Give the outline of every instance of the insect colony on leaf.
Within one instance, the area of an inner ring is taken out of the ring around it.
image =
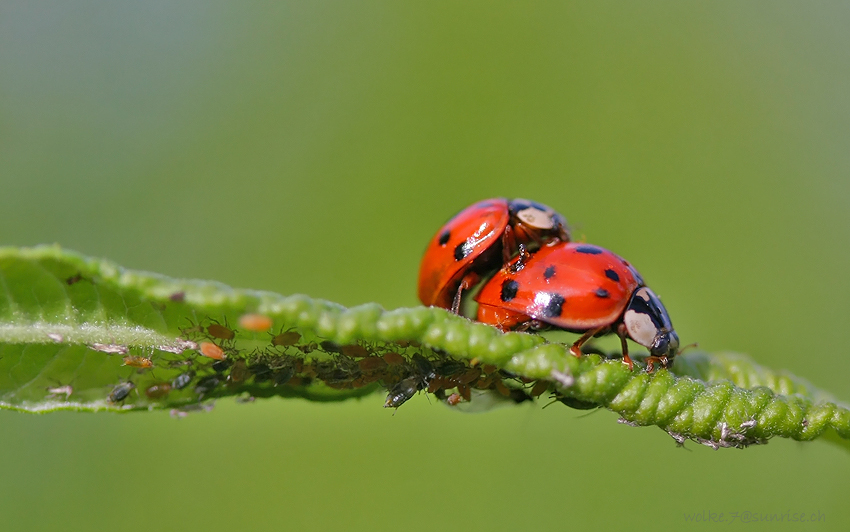
[[[627,339],[648,348],[647,370],[671,365],[680,345],[664,305],[629,262],[600,246],[572,242],[565,217],[547,206],[530,200],[496,198],[475,203],[452,218],[431,238],[422,260],[418,280],[418,292],[421,302],[460,313],[464,302],[474,300],[478,305],[476,319],[504,330],[537,331],[552,327],[581,335],[570,347],[570,353],[580,357],[584,346],[591,338],[614,333],[621,341],[623,361],[632,369]],[[165,346],[162,351],[179,356],[175,359],[131,354],[127,346],[91,343],[90,348],[108,354],[123,354],[123,363],[139,373],[180,371],[142,385],[146,399],[157,402],[177,392],[183,400],[199,402],[215,397],[224,386],[229,394],[242,392],[267,394],[308,387],[316,380],[333,389],[357,389],[378,383],[389,391],[384,407],[397,408],[422,390],[452,406],[471,401],[475,394],[485,392],[519,403],[540,396],[550,389],[550,382],[525,379],[476,361],[461,361],[412,341],[338,343],[289,328],[273,331],[274,319],[259,313],[245,313],[236,321],[247,334],[208,317],[181,329],[180,347]],[[122,405],[137,385],[131,377],[109,390],[107,401]],[[170,298],[165,304],[183,304],[185,295]],[[253,350],[242,348],[242,342],[251,342]],[[268,333],[264,345],[259,333]]]

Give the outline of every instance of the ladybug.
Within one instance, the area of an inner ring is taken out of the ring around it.
[[[523,199],[494,198],[478,202],[463,210],[446,223],[432,239],[427,248],[421,263],[418,284],[419,299],[427,306],[434,306],[449,309],[458,314],[463,291],[468,290],[477,284],[481,277],[509,264],[514,255],[519,254],[518,260],[513,263],[513,268],[520,268],[534,250],[558,242],[568,242],[570,237],[565,218],[546,205]]]
[[[610,251],[594,245],[579,243],[563,243],[541,249],[528,259],[520,271],[500,270],[489,280],[474,298],[479,303],[477,320],[494,325],[503,330],[557,328],[584,334],[569,348],[572,354],[580,357],[582,345],[593,337],[614,333],[620,336],[624,363],[634,366],[628,354],[627,338],[649,349],[648,370],[652,371],[656,362],[667,368],[677,353],[679,340],[666,310],[654,292],[646,286],[640,275],[627,261]]]

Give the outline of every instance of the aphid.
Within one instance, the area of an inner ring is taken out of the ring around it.
[[[158,399],[166,396],[170,392],[172,388],[171,384],[164,382],[160,382],[162,383],[157,383],[150,386],[145,389],[145,394],[148,398],[153,399]]]
[[[235,385],[239,384],[243,382],[248,378],[249,374],[245,360],[237,360],[233,365],[229,377],[229,382]]]
[[[46,391],[50,394],[45,398],[52,399],[59,395],[65,395],[66,402],[70,396],[73,392],[72,386],[68,385],[63,385],[65,386],[51,387],[46,388]]]
[[[239,326],[251,332],[265,332],[272,328],[273,324],[273,320],[267,316],[259,314],[244,314],[239,319]]]
[[[200,353],[204,356],[217,360],[222,360],[226,358],[225,352],[222,348],[215,344],[211,342],[200,342],[199,347]]]
[[[481,375],[481,370],[477,368],[471,368],[456,378],[462,384],[468,384],[478,379]]]
[[[404,348],[411,347],[418,348],[422,345],[418,342],[410,340],[399,340],[395,342],[394,343],[400,347]]]
[[[273,346],[277,346],[284,347],[293,345],[297,343],[301,338],[301,334],[295,331],[287,331],[279,334],[273,337],[271,342]]]
[[[461,395],[457,393],[453,393],[446,398],[446,403],[450,406],[455,406],[461,402]]]
[[[70,286],[75,284],[80,281],[84,279],[81,273],[77,273],[77,274],[71,276],[65,279],[66,283],[66,284]]]
[[[255,383],[259,383],[267,381],[272,378],[272,370],[267,364],[263,363],[258,363],[260,364],[255,364],[248,367],[249,373],[253,374]]]
[[[538,380],[532,388],[530,395],[533,397],[537,397],[541,395],[547,391],[549,387],[549,382],[544,380]]]
[[[215,375],[210,375],[212,376],[205,377],[198,382],[194,389],[195,393],[202,397],[207,393],[213,390],[218,386],[221,381],[219,377]]]
[[[509,388],[506,386],[502,380],[496,380],[494,384],[497,391],[502,395],[506,397],[510,397],[511,393]]]
[[[93,344],[89,344],[88,347],[96,351],[103,352],[109,354],[117,354],[126,355],[129,351],[128,347],[124,345],[95,343]]]
[[[393,366],[400,365],[405,363],[405,358],[398,353],[394,352],[388,352],[383,355],[383,360],[389,365]]]
[[[186,295],[184,291],[173,292],[169,297],[169,300],[173,302],[181,302],[185,301],[185,297]]]
[[[185,388],[194,379],[195,375],[195,371],[189,371],[176,376],[172,381],[171,384],[172,389],[179,390]]]
[[[361,371],[365,371],[365,372],[378,370],[384,368],[387,364],[382,358],[378,357],[368,357],[358,360],[358,366]]]
[[[134,383],[128,381],[119,384],[113,388],[113,389],[108,395],[107,400],[112,403],[117,403],[122,401],[127,398],[131,391],[137,387]]]
[[[285,367],[276,372],[273,377],[275,387],[289,383],[292,379],[295,373],[294,368],[290,367]]]
[[[222,373],[226,371],[232,365],[232,361],[225,359],[221,360],[218,360],[212,364],[213,370],[218,373]]]
[[[190,325],[189,327],[181,328],[180,330],[183,336],[190,336],[195,334],[204,332],[204,327],[200,324],[194,324],[191,319],[186,318]]]
[[[343,355],[354,358],[367,357],[371,355],[370,351],[364,347],[356,344],[349,345],[341,346],[340,351]]]
[[[127,355],[123,357],[123,364],[121,365],[144,369],[153,367],[153,363],[150,358],[139,355]]]
[[[206,328],[207,334],[214,338],[222,340],[232,340],[235,336],[235,332],[228,328],[217,323],[213,323]]]
[[[327,353],[331,353],[340,354],[341,352],[342,346],[334,342],[330,341],[322,341],[319,345],[321,349]]]

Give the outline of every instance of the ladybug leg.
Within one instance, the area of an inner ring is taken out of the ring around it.
[[[477,274],[473,273],[469,273],[463,278],[459,284],[455,295],[452,302],[451,312],[460,316],[460,307],[462,300],[462,295],[464,290],[468,290],[476,284],[479,278]]]
[[[502,237],[502,245],[503,265],[508,265],[512,260],[513,251],[516,246],[516,239],[513,233],[512,227],[509,223],[505,228]]]
[[[646,358],[647,366],[647,372],[650,373],[654,370],[654,363],[659,362],[662,368],[668,368],[668,361],[667,357],[657,356],[651,356]]]
[[[623,335],[619,335],[621,342],[621,346],[623,357],[623,363],[628,365],[629,371],[633,371],[633,362],[628,354],[628,347],[626,337]]]
[[[532,256],[527,250],[525,244],[517,243],[515,231],[509,224],[502,235],[502,245],[503,263],[506,270],[515,273],[523,269],[527,260]],[[513,254],[516,249],[520,255],[515,259],[513,259]]]
[[[581,357],[582,354],[581,349],[582,345],[588,341],[591,338],[606,328],[606,326],[605,326],[589,330],[584,333],[570,348],[570,353],[577,357]]]

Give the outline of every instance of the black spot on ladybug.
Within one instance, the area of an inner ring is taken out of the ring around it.
[[[576,252],[581,253],[597,255],[595,254],[600,254],[604,251],[602,249],[594,246],[586,245],[582,245],[575,248]]]
[[[605,272],[606,277],[610,279],[615,282],[619,282],[620,278],[618,274],[612,269],[606,269]]]
[[[610,294],[607,290],[602,288],[598,288],[595,292],[595,295],[600,298],[607,298],[611,295]]]
[[[464,241],[455,248],[454,253],[454,257],[456,261],[460,261],[471,254],[473,250],[473,246],[466,241]]]
[[[550,265],[545,269],[544,274],[544,278],[548,280],[549,279],[555,275],[556,271],[556,269],[554,265]]]
[[[451,231],[447,230],[442,233],[441,233],[439,237],[438,242],[440,246],[445,246],[450,238],[450,232]]]
[[[502,284],[500,298],[504,302],[510,301],[516,297],[517,291],[520,285],[515,281],[510,279],[506,279]]]
[[[562,295],[555,293],[550,293],[548,302],[541,308],[540,317],[545,318],[552,318],[559,317],[562,313],[562,309],[565,299]]]

